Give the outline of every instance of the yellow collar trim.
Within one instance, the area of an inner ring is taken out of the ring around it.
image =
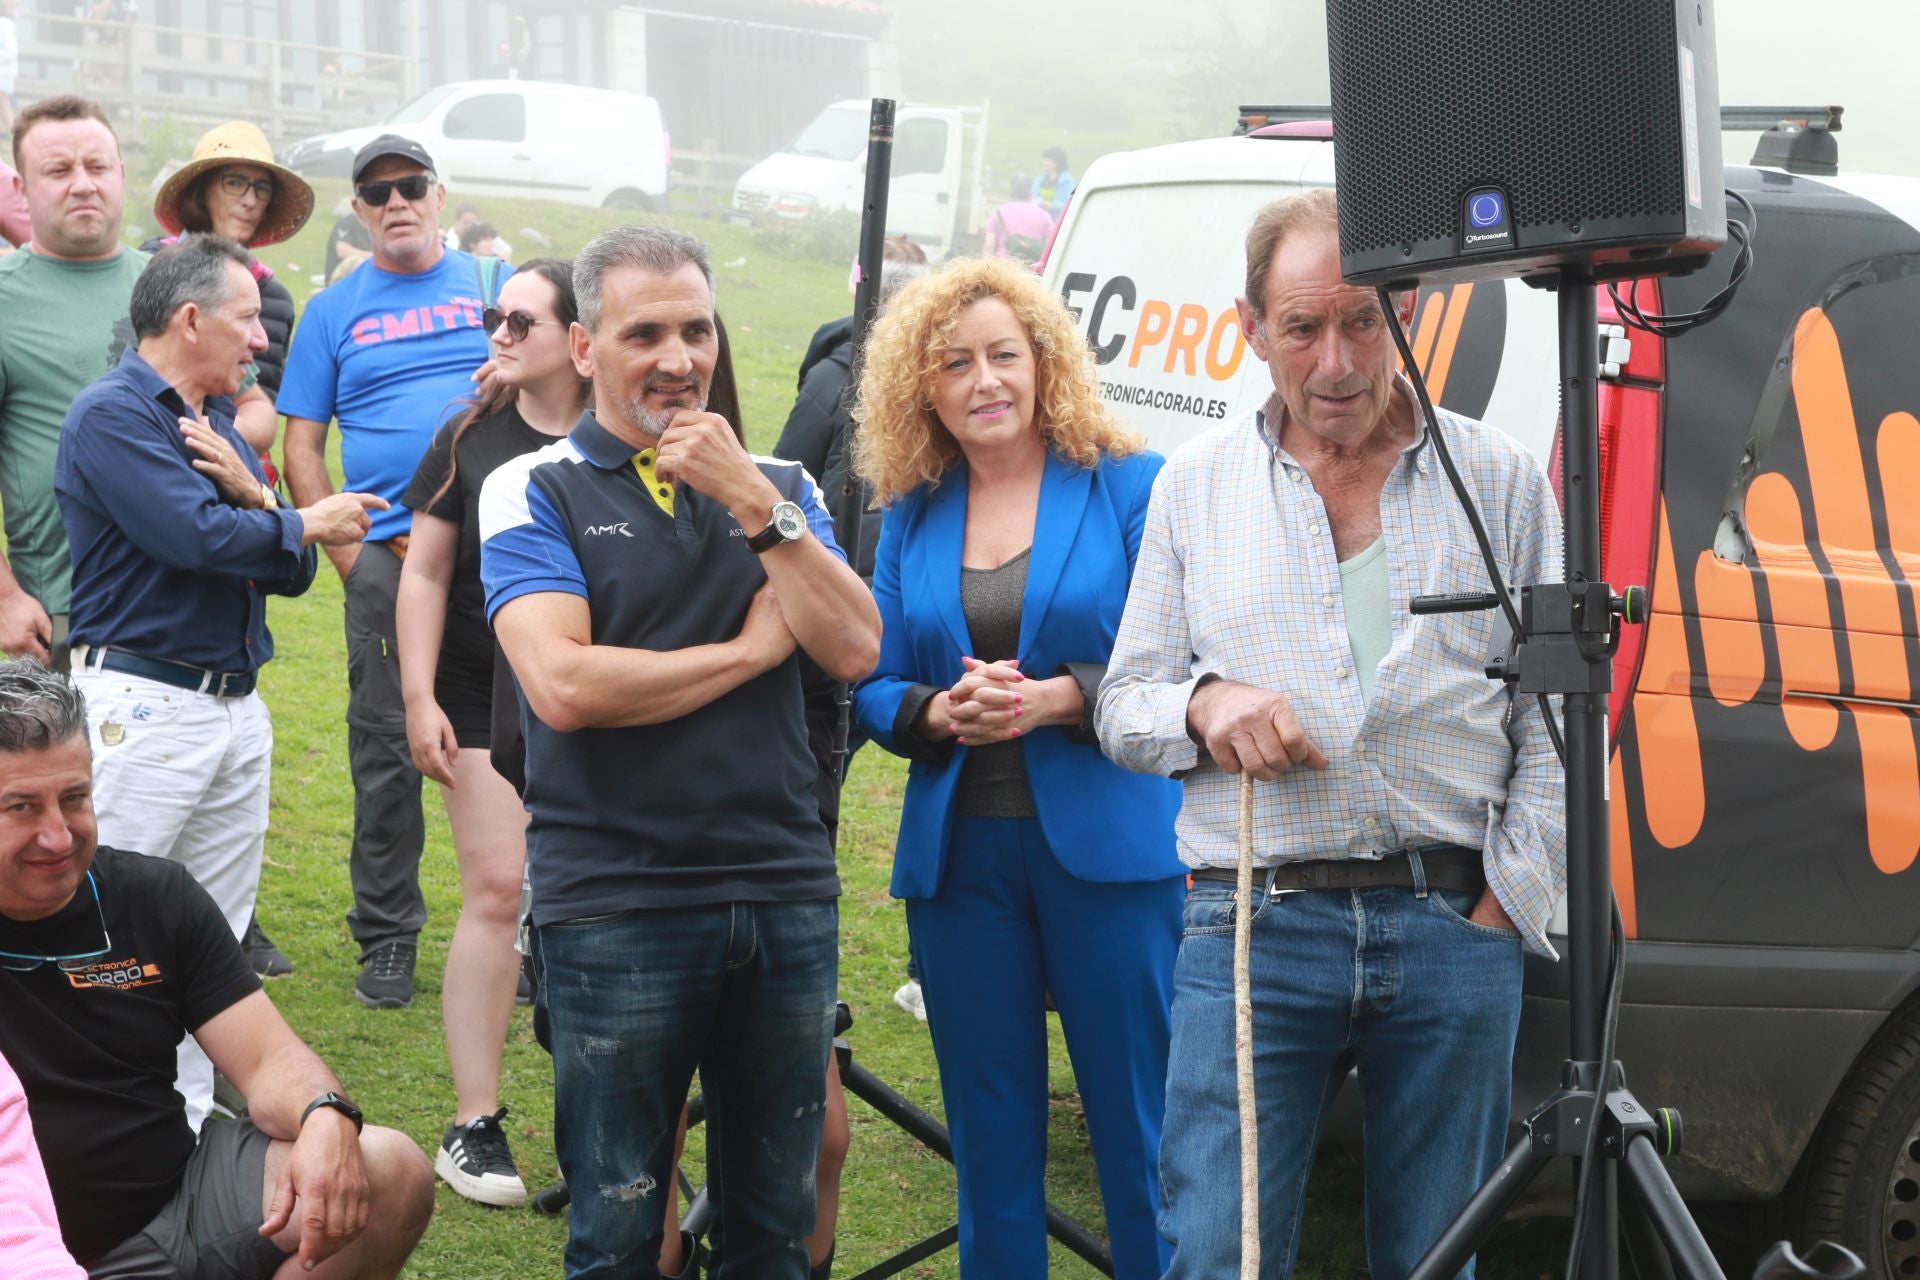
[[[633,467],[649,494],[663,511],[670,516],[674,516],[674,487],[660,479],[655,469],[656,454],[654,449],[648,448],[635,455],[633,459]]]

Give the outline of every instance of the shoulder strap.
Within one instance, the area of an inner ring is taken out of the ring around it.
[[[475,255],[473,259],[478,283],[484,307],[492,307],[496,300],[496,292],[499,262],[497,258]]]

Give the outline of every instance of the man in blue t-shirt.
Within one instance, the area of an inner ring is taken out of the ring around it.
[[[482,315],[509,268],[446,249],[437,230],[446,195],[427,152],[415,141],[387,133],[362,146],[353,163],[354,209],[373,242],[372,260],[311,300],[291,345],[278,404],[285,416],[285,476],[296,505],[308,506],[335,490],[324,457],[329,420],[339,420],[344,486],[388,499],[389,510],[375,513],[364,546],[326,548],[345,585],[350,765],[355,789],[354,832],[350,860],[355,905],[347,917],[364,965],[355,996],[372,1008],[401,1008],[411,1004],[417,937],[427,915],[417,878],[424,837],[419,775],[413,767],[406,732],[395,628],[395,599],[410,517],[401,497],[436,431],[474,393],[473,374],[489,357]]]

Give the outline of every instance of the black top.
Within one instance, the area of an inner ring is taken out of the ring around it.
[[[457,448],[452,447],[453,425],[439,430],[403,496],[404,505],[459,525],[457,560],[449,593],[436,682],[466,690],[489,689],[492,684],[496,644],[487,622],[480,573],[480,494],[486,478],[504,462],[552,443],[560,437],[546,435],[527,423],[514,406],[475,422],[460,438]],[[434,501],[452,469],[452,484]]]
[[[1024,596],[1031,553],[1031,547],[994,569],[961,568],[960,599],[975,656],[988,663],[1017,657]],[[1027,774],[1024,743],[1016,739],[973,747],[965,759],[957,785],[956,814],[971,817],[1033,817],[1037,815]]]
[[[801,463],[820,485],[825,505],[833,517],[836,539],[845,550],[853,546],[855,513],[860,511],[858,555],[854,566],[864,580],[871,580],[882,515],[866,501],[865,487],[856,484],[852,469],[853,424],[852,410],[857,388],[852,385],[852,317],[847,317],[817,329],[801,365],[798,396],[773,452],[776,457]]]
[[[101,908],[85,881],[70,906],[44,920],[26,923],[0,918],[0,951],[65,956],[97,948],[102,915],[112,946],[101,960],[42,966],[24,973],[0,968],[0,1044],[22,1081],[67,1248],[85,1266],[145,1226],[175,1192],[195,1142],[175,1082],[177,1045],[183,1036],[262,987],[209,894],[177,862],[101,848],[92,866]]]
[[[522,708],[526,745],[527,844],[536,925],[620,911],[747,901],[798,901],[836,896],[840,887],[814,791],[818,768],[807,741],[799,661],[792,657],[693,711],[660,724],[558,732]],[[682,484],[671,516],[658,505],[634,467],[635,452],[588,414],[568,438],[505,464],[489,479],[482,498],[483,570],[489,616],[523,594],[558,592],[582,596],[589,605],[592,643],[665,651],[723,642],[737,636],[755,591],[768,579],[743,530],[723,505]],[[833,548],[833,532],[816,487],[797,464],[758,460],[783,498],[801,505],[812,533]]]
[[[323,264],[323,278],[330,283],[342,257],[340,246],[343,242],[364,252],[371,252],[373,247],[370,234],[355,215],[348,213],[336,219],[328,233]]]

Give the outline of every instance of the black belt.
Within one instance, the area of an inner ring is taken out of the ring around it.
[[[1385,887],[1414,888],[1413,867],[1404,849],[1376,858],[1319,859],[1288,862],[1254,871],[1254,882],[1272,893],[1312,889],[1351,889]],[[1486,887],[1480,850],[1445,843],[1417,847],[1427,889],[1478,892]],[[1236,870],[1208,867],[1191,871],[1192,880],[1237,884]]]
[[[102,647],[87,647],[81,659],[83,669],[115,672],[137,676],[179,688],[212,694],[217,697],[242,697],[254,692],[257,684],[257,671],[220,673],[169,660],[144,657],[124,650]]]

